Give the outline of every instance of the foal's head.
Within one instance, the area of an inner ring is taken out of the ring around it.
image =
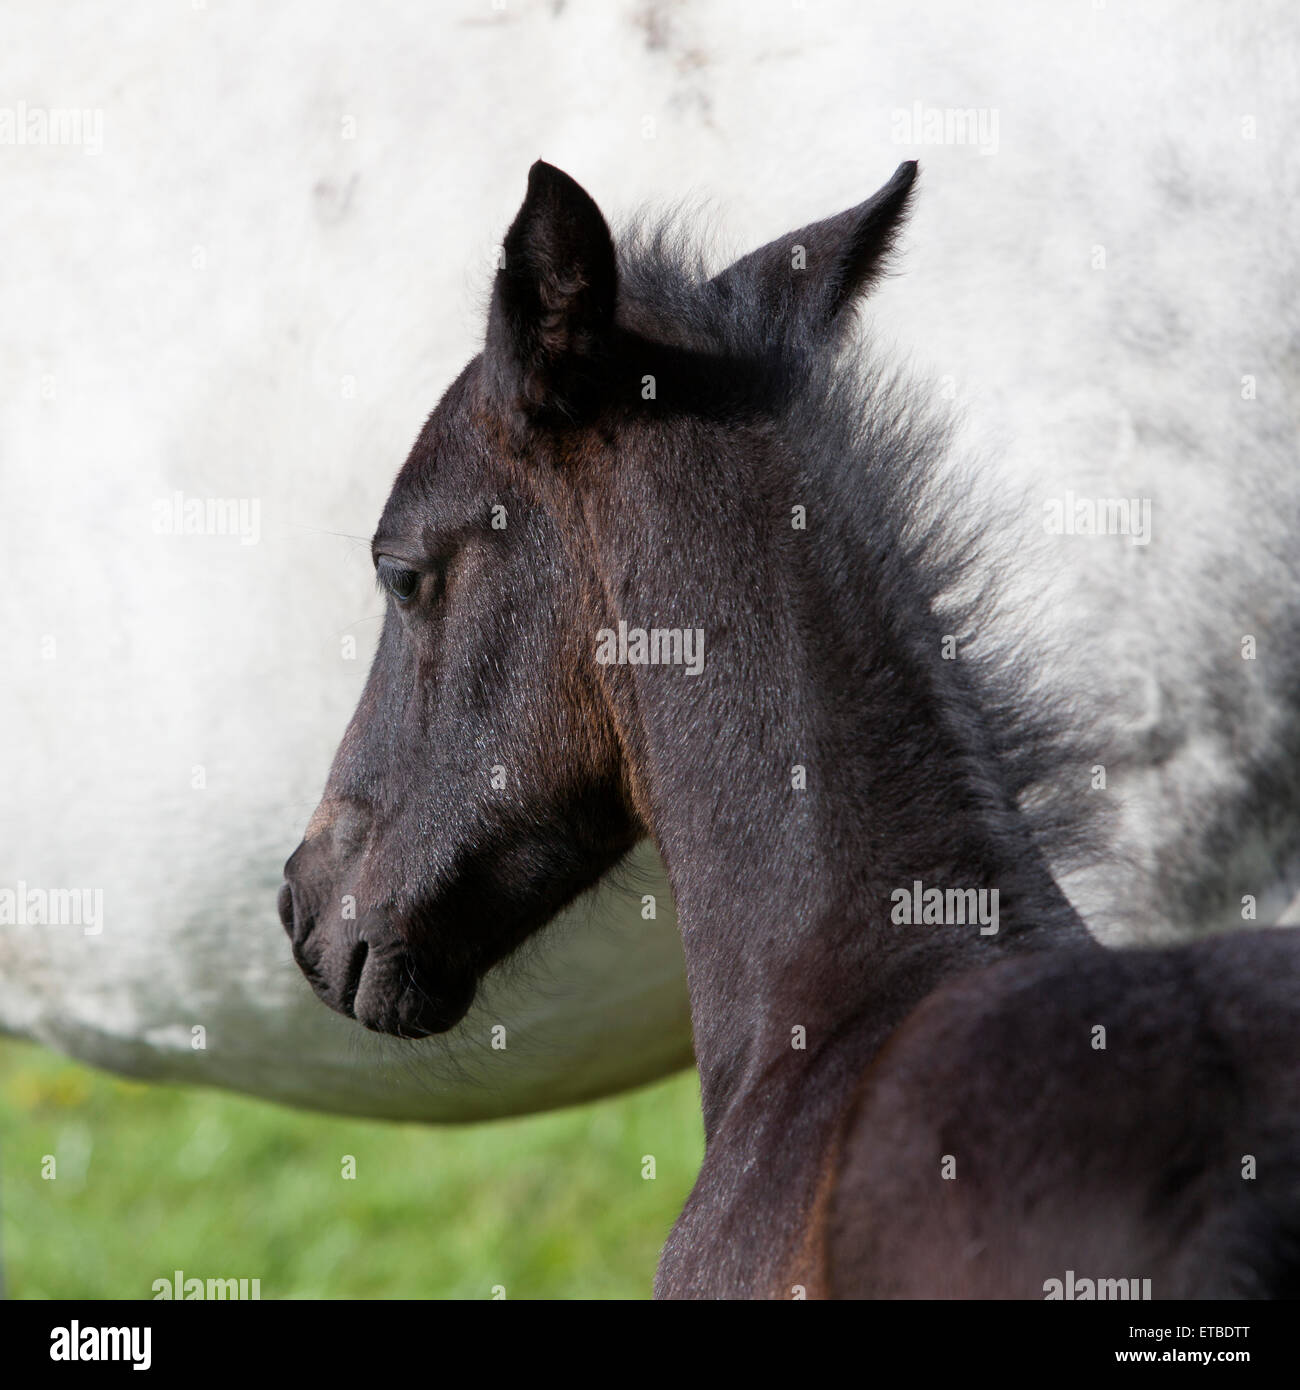
[[[657,289],[645,264],[620,266],[606,222],[590,197],[559,169],[534,164],[523,206],[506,236],[483,347],[441,399],[397,478],[371,547],[387,610],[373,669],[303,842],[287,863],[279,907],[299,964],[324,1002],[373,1029],[411,1037],[449,1029],[463,1017],[484,974],[610,868],[646,831],[646,801],[620,668],[596,661],[598,632],[615,628],[633,594],[615,591],[598,540],[615,488],[636,487],[638,465],[669,431],[716,461],[736,448],[737,431],[761,422],[804,365],[831,345],[854,297],[877,276],[905,210],[916,167],[906,163],[872,200],[753,252],[716,277]],[[676,456],[678,488],[662,504],[691,506],[692,458]],[[657,563],[649,540],[644,565]]]

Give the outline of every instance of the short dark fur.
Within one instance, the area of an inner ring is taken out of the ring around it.
[[[845,351],[856,301],[885,272],[916,177],[909,163],[867,203],[776,241],[711,277],[669,232],[631,235],[617,252],[598,208],[569,177],[538,163],[497,275],[485,349],[442,398],[397,480],[373,544],[380,577],[393,596],[369,682],[305,841],[289,862],[280,906],[298,960],[325,1001],[372,1028],[411,1037],[449,1029],[469,1008],[481,977],[649,834],[668,865],[684,935],[708,1149],[699,1179],[662,1256],[658,1292],[687,1296],[894,1292],[877,1256],[912,1209],[872,1207],[881,1174],[907,1175],[916,1203],[943,1190],[933,1136],[965,1152],[982,1125],[1002,1162],[957,1199],[976,1203],[914,1252],[906,1291],[978,1292],[962,1221],[1026,1222],[995,1269],[998,1291],[1036,1297],[1041,1269],[1078,1268],[1085,1254],[1173,1287],[1186,1254],[1183,1192],[1206,1189],[1201,1288],[1226,1288],[1225,1261],[1246,1262],[1259,1288],[1291,1287],[1294,1263],[1257,1213],[1295,1207],[1290,1181],[1230,1189],[1222,1165],[1263,1125],[1271,1161],[1293,1154],[1294,1052],[1247,1078],[1236,1106],[1209,1106],[1204,1131],[1223,1141],[1199,1169],[1171,1120],[1135,1172],[1122,1138],[1138,1111],[1182,1106],[1183,1071],[1161,1075],[1157,1035],[1137,1027],[1161,972],[1204,978],[1195,951],[1113,960],[1093,945],[1050,871],[1095,837],[1095,806],[1080,814],[1093,755],[1017,660],[987,645],[989,600],[971,587],[1002,523],[994,512],[958,526],[947,509],[970,504],[947,460],[948,434],[900,377]],[[892,923],[891,894],[918,879],[930,886],[999,892],[1000,932]],[[598,664],[596,634],[617,624],[705,631],[705,669]],[[1097,1153],[1085,1153],[995,1097],[1039,1073]],[[1052,1021],[1104,1007],[1118,1044],[1081,1065]],[[1295,1038],[1300,1007],[1262,994],[1233,1027]],[[1238,983],[1248,990],[1251,961],[1297,960],[1289,938],[1235,940]],[[1208,996],[1190,989],[1159,1004],[1195,1037]],[[1051,1180],[1053,1220],[1041,1224],[1016,1195]],[[1100,1207],[1138,1182],[1144,1201],[1107,1225]],[[940,1057],[944,1038],[977,1036],[979,1047]],[[978,1090],[991,1104],[972,1114],[960,1098]],[[944,634],[958,635],[958,660],[945,659]]]

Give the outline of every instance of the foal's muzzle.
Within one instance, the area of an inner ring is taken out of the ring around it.
[[[449,982],[431,980],[389,922],[379,914],[366,914],[360,920],[344,919],[321,909],[335,895],[328,889],[322,894],[313,875],[305,871],[303,855],[313,847],[305,842],[285,866],[286,880],[281,886],[278,899],[279,915],[291,942],[294,959],[320,999],[331,1008],[375,1031],[413,1039],[447,1031],[463,1018],[473,1000],[474,989],[448,988]]]

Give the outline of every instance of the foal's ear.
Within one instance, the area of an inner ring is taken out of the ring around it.
[[[844,310],[876,284],[887,269],[889,255],[906,218],[910,194],[918,172],[915,160],[901,164],[889,182],[863,204],[784,236],[743,257],[714,278],[713,283],[725,294],[757,293],[760,311],[770,316],[781,329],[822,330],[831,328]]]
[[[617,278],[614,248],[607,224],[592,198],[567,174],[540,160],[531,166],[525,199],[503,242],[503,263],[497,271],[490,310],[484,360],[490,387],[500,404],[532,416],[573,417],[580,409],[584,392],[613,331]]]

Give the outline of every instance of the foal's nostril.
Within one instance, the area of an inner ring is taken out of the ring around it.
[[[294,924],[294,909],[292,888],[288,882],[283,882],[278,895],[278,909],[280,918],[286,931],[292,935]]]
[[[353,948],[349,958],[347,975],[345,979],[339,1005],[342,1012],[350,1017],[355,1017],[354,1009],[356,996],[360,985],[370,947],[368,942],[362,938]]]

